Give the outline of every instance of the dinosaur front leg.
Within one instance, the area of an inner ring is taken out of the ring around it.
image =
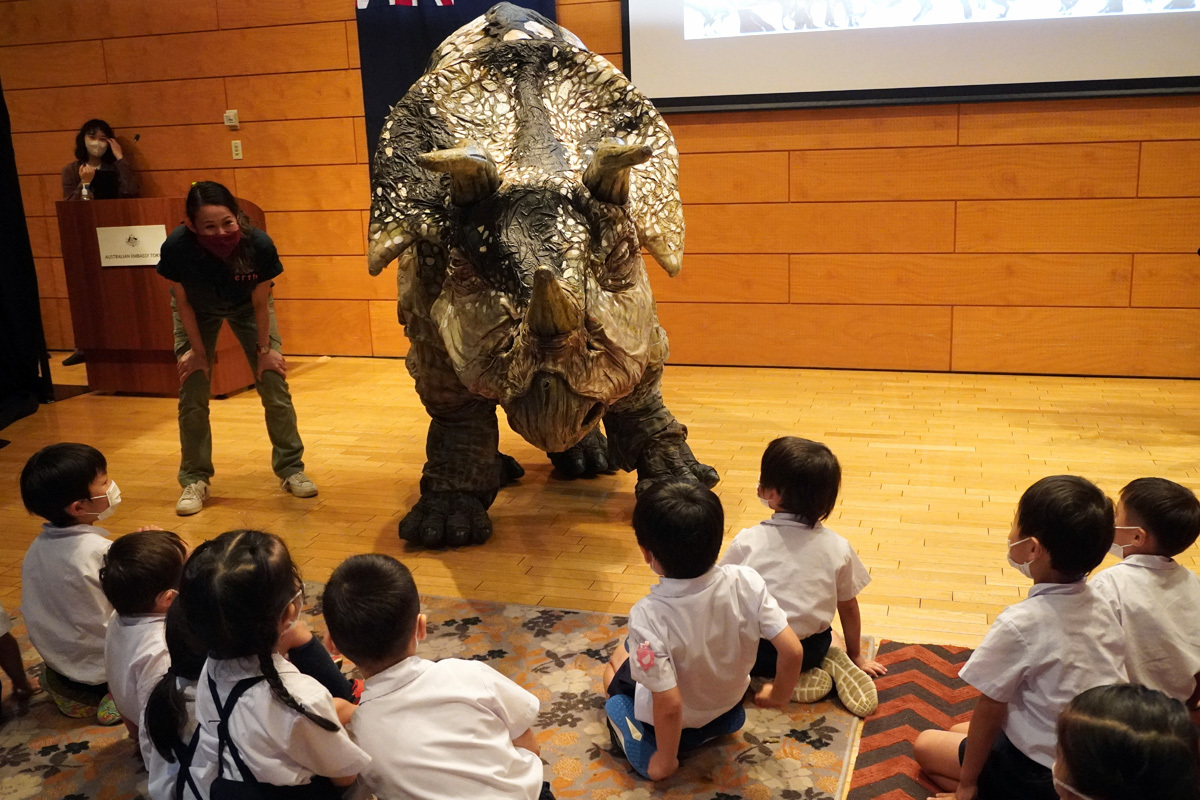
[[[639,477],[635,492],[639,494],[654,483],[665,480],[680,480],[699,483],[711,487],[720,480],[716,469],[697,461],[686,441],[687,428],[679,423],[665,406],[661,394],[662,367],[649,367],[635,391],[612,407],[605,416],[604,421],[608,436],[610,465],[628,471],[636,469]]]
[[[402,539],[430,548],[453,547],[482,543],[491,537],[493,527],[487,512],[500,487],[520,477],[524,471],[516,461],[498,452],[498,427],[494,402],[472,395],[461,385],[441,354],[431,347],[414,343],[406,362],[416,381],[418,393],[431,418],[426,445],[426,460],[420,484],[421,498],[400,523],[399,534]]]

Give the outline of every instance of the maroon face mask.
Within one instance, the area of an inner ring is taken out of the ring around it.
[[[224,260],[232,253],[242,238],[242,233],[240,229],[231,232],[205,235],[197,234],[197,240],[202,247],[218,258]]]

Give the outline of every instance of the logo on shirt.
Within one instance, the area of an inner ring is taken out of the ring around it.
[[[643,671],[647,671],[653,667],[656,662],[654,650],[648,641],[640,644],[637,649],[636,654],[636,659],[639,666]]]
[[[258,276],[258,272],[249,272],[245,273],[235,273],[232,279],[236,282],[252,282],[256,284],[260,282]]]

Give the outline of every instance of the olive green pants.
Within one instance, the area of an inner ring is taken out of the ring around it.
[[[210,378],[202,369],[190,374],[180,387],[178,413],[181,448],[181,461],[178,479],[182,487],[200,481],[210,482],[214,472],[212,460],[212,436],[209,418]],[[272,469],[281,480],[304,469],[302,458],[304,447],[298,432],[296,415],[287,382],[278,372],[269,369],[254,383],[264,409],[267,432],[272,445]],[[253,373],[257,374],[257,328],[253,305],[248,301],[243,305],[218,313],[193,309],[207,355],[210,375],[222,321],[227,321],[245,353]],[[174,323],[175,354],[179,358],[191,348],[172,296],[172,308]],[[279,352],[281,345],[271,298],[269,309],[270,326],[269,339],[271,348]]]

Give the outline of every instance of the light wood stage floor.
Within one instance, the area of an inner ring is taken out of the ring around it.
[[[844,475],[841,496],[828,525],[851,540],[874,578],[861,597],[864,634],[913,641],[976,645],[997,613],[1024,595],[1029,582],[1006,565],[1005,539],[1020,492],[1041,476],[1069,472],[1090,477],[1112,496],[1131,478],[1155,474],[1200,488],[1200,381],[693,367],[672,366],[665,371],[664,394],[671,410],[688,426],[693,451],[722,474],[718,487],[727,515],[727,539],[764,515],[755,495],[759,457],[771,438],[792,433],[826,442],[840,458]],[[290,378],[310,473],[320,486],[319,497],[302,501],[282,492],[269,468],[269,445],[255,392],[213,402],[215,497],[196,517],[176,518],[178,450],[175,400],[87,394],[47,406],[0,432],[13,443],[0,451],[0,473],[7,489],[0,515],[0,602],[11,612],[20,604],[20,560],[41,523],[21,507],[17,475],[31,452],[58,440],[88,442],[103,451],[124,498],[119,511],[103,524],[115,535],[152,523],[177,531],[193,545],[233,527],[260,527],[285,538],[307,578],[323,581],[346,556],[371,550],[396,555],[411,567],[423,593],[623,613],[646,591],[654,576],[642,562],[629,527],[635,477],[621,474],[571,482],[553,476],[547,458],[502,425],[501,446],[527,468],[525,479],[501,492],[491,511],[496,533],[484,546],[445,552],[409,551],[396,536],[397,522],[417,497],[427,420],[401,359],[294,358]],[[64,370],[53,360],[56,381],[81,383],[81,367]],[[1195,546],[1179,559],[1194,570],[1200,563]]]

